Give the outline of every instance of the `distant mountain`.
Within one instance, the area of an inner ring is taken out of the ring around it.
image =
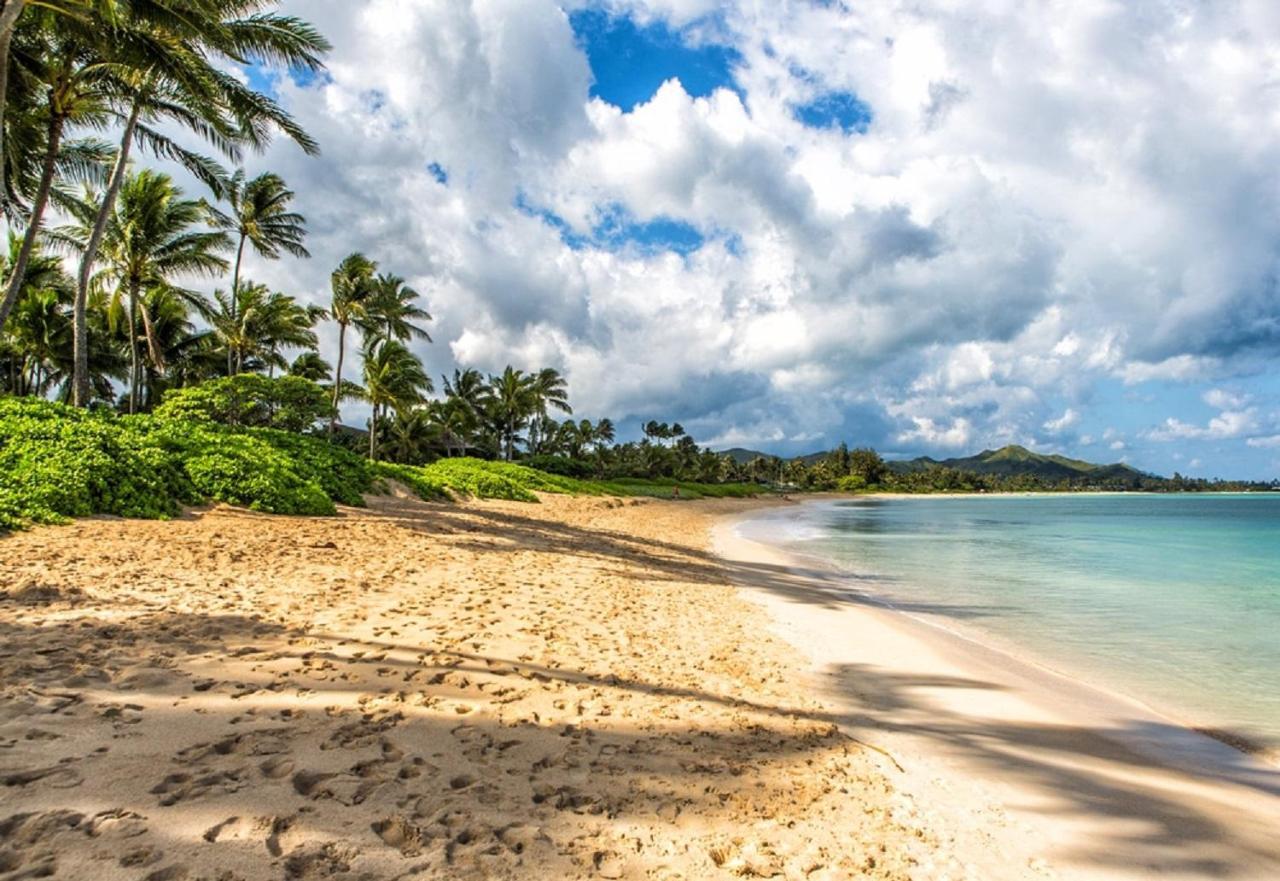
[[[1086,477],[1109,480],[1147,476],[1125,464],[1097,464],[1058,455],[1039,454],[1018,445],[1009,445],[996,450],[985,450],[972,456],[939,460],[927,457],[887,462],[890,468],[900,473],[923,470],[937,466],[982,474],[1005,476],[1029,474],[1051,480],[1059,480]]]
[[[734,460],[736,464],[745,464],[757,458],[773,458],[770,454],[744,448],[736,447],[730,449],[719,451],[719,455],[728,456]]]
[[[940,466],[962,471],[1001,476],[1011,476],[1029,474],[1053,481],[1086,477],[1101,480],[1120,480],[1149,476],[1124,464],[1096,464],[1059,455],[1048,455],[1036,453],[1019,445],[1009,445],[996,450],[985,450],[972,456],[940,460],[925,456],[907,460],[894,460],[886,462],[890,469],[901,474]],[[770,454],[743,448],[720,451],[741,465],[759,457],[770,458]],[[810,466],[831,456],[831,451],[821,451],[794,458]]]

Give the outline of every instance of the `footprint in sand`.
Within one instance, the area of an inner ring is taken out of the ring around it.
[[[242,770],[230,770],[199,774],[177,773],[168,775],[165,779],[151,789],[151,793],[159,796],[159,804],[166,807],[185,801],[196,799],[212,791],[217,790],[227,793],[234,793],[246,785],[246,773]]]
[[[278,858],[300,841],[302,834],[296,823],[296,816],[276,817],[278,816],[249,818],[234,816],[226,819],[205,831],[203,835],[204,840],[211,843],[236,841],[261,842],[271,856]]]

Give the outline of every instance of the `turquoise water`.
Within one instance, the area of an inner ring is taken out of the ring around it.
[[[1194,725],[1218,727],[1242,733],[1272,748],[1280,745],[1280,494],[1189,494],[1185,495],[1075,495],[867,500],[800,506],[779,523],[793,550],[827,559],[851,575],[865,576],[859,587],[906,611],[919,611],[970,635],[986,634],[1053,667],[1145,701]]]

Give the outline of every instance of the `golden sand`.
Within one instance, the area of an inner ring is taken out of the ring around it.
[[[798,688],[806,662],[769,632],[765,611],[738,597],[707,545],[712,520],[747,503],[546,498],[541,505],[490,502],[447,506],[387,497],[329,519],[273,517],[222,507],[168,523],[97,519],[0,538],[0,878],[256,881],[260,879],[541,878],[690,879],[744,877],[803,879],[935,877],[917,870],[936,858],[935,844],[900,802],[871,756],[831,725],[829,712]]]

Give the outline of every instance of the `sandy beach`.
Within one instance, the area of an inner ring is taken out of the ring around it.
[[[756,513],[732,518],[717,525],[715,546],[730,563],[742,591],[770,613],[774,632],[804,650],[810,661],[810,693],[835,709],[843,731],[879,751],[883,767],[903,796],[912,798],[926,824],[975,877],[998,879],[1045,877],[1078,879],[1272,879],[1280,876],[1280,768],[1188,728],[1135,701],[1091,686],[958,633],[940,609],[888,609],[875,598],[875,585],[840,576],[816,562],[743,537],[740,526]]]
[[[923,619],[878,607],[826,573],[736,535],[738,522],[777,502],[668,502],[546,496],[541,505],[495,502],[442,505],[386,496],[332,519],[276,517],[220,506],[165,523],[96,518],[1,538],[0,880],[39,877],[144,881],[451,878],[1120,879],[1267,879],[1280,876],[1280,790],[1274,770],[1134,705],[950,635]]]
[[[220,506],[165,523],[101,518],[1,537],[0,878],[256,881],[260,879],[541,878],[696,879],[718,877],[810,879],[966,877],[964,869],[885,770],[879,757],[836,729],[832,708],[806,694],[804,656],[773,635],[766,612],[740,597],[707,545],[714,522],[754,503],[626,501],[547,496],[541,505],[489,502],[444,506],[386,497],[328,519],[268,516]]]

